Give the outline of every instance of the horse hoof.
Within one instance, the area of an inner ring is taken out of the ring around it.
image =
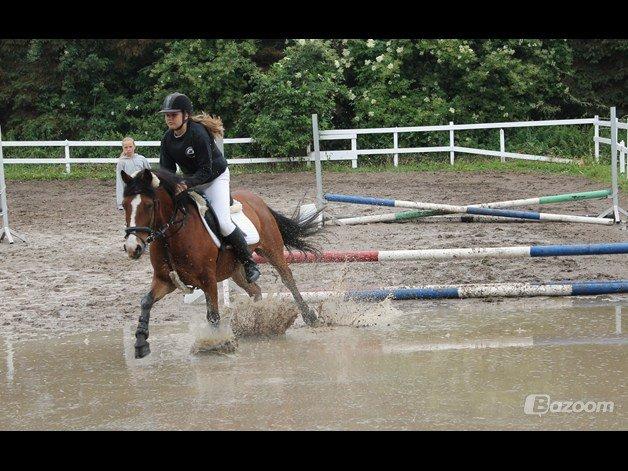
[[[145,357],[146,356],[151,353],[150,352],[150,347],[148,342],[146,342],[146,343],[140,346],[136,346],[135,349],[135,357],[136,359]]]

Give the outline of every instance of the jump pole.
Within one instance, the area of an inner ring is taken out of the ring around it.
[[[478,215],[485,215],[509,218],[561,222],[573,222],[606,225],[611,225],[615,223],[615,220],[602,217],[594,217],[571,215],[500,209],[495,209],[486,205],[496,205],[493,203],[486,203],[482,205],[469,205],[465,206],[396,200],[349,195],[329,194],[325,194],[325,200],[330,201],[381,206],[389,206],[429,210],[433,211],[433,215],[447,213],[456,213]],[[525,201],[538,200],[538,198],[523,200],[514,200],[506,202],[496,202],[500,205],[506,203],[512,206],[514,201],[518,202],[514,205],[522,205],[521,201]]]
[[[504,208],[542,204],[549,204],[576,201],[607,198],[612,195],[612,190],[597,190],[591,191],[544,196],[540,197],[469,205],[473,207],[496,208]],[[416,219],[420,218],[450,214],[442,211],[418,211],[406,211],[377,215],[361,216],[357,217],[336,219],[337,225],[348,225],[363,224],[373,222],[397,222]],[[381,204],[375,204],[379,206],[391,206],[390,202],[393,202],[393,207],[400,207],[396,203],[413,203],[402,201],[381,199]],[[339,197],[351,196],[349,195],[326,194],[324,198],[330,201],[348,202],[350,201],[338,201]],[[360,204],[370,204],[368,203],[357,203]]]
[[[5,237],[10,244],[14,243],[13,236],[25,242],[24,238],[10,229],[8,217],[8,209],[6,197],[6,186],[4,173],[3,156],[2,133],[1,126],[0,129],[0,214],[2,217],[2,226],[0,230],[0,243]]]
[[[364,251],[326,251],[319,256],[310,252],[284,252],[287,263],[317,263],[370,262],[459,259],[496,258],[524,258],[578,256],[595,255],[628,254],[628,242],[621,242],[617,243],[523,246],[471,248],[437,249]],[[266,259],[254,253],[253,258],[258,263],[267,263]]]
[[[326,291],[303,293],[304,299],[311,301],[323,301],[328,299],[339,298],[345,301],[349,300],[362,301],[382,301],[386,299],[398,300],[439,299],[455,299],[501,297],[575,296],[591,296],[595,295],[628,293],[628,280],[610,280],[604,281],[529,283],[468,284],[464,285],[433,285],[398,288],[388,288],[368,290],[358,290],[342,292],[332,291]],[[272,293],[270,298],[288,299],[293,295],[289,293]],[[270,296],[265,292],[264,298]]]
[[[317,210],[322,208],[325,204],[323,196],[322,175],[322,170],[320,156],[320,139],[318,122],[318,118],[317,114],[312,114],[313,143],[314,147],[315,162],[316,182],[317,204]]]
[[[616,117],[616,107],[610,107],[611,153],[611,169],[612,191],[612,198],[613,202],[612,206],[602,213],[601,213],[599,217],[605,217],[612,214],[615,222],[621,222],[621,214],[628,217],[628,212],[619,206],[619,195],[618,174],[617,167],[618,163],[617,159],[618,143],[618,121]]]
[[[319,258],[311,252],[284,252],[287,263],[325,263],[401,261],[449,259],[508,258],[527,258],[619,254],[628,254],[628,241],[620,243],[593,244],[521,246],[505,247],[407,250],[379,251],[331,251],[323,252]],[[310,293],[301,293],[305,300],[318,300],[330,298],[332,292],[314,292]],[[187,305],[204,296],[201,290],[194,290],[193,293],[185,295],[184,301]],[[229,301],[229,288],[228,280],[223,283],[223,294],[227,306]],[[258,263],[267,263],[266,259],[254,253],[253,258]],[[290,293],[279,293],[280,298],[284,294],[290,299]]]

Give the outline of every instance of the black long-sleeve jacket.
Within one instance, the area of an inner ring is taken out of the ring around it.
[[[223,155],[216,145],[213,138],[202,124],[191,120],[187,123],[187,129],[184,135],[178,138],[174,136],[174,132],[169,129],[164,135],[161,142],[160,167],[175,173],[177,163],[183,172],[187,186],[191,187],[209,183],[224,172],[227,167],[227,162]]]

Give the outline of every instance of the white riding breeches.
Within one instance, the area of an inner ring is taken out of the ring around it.
[[[230,175],[229,168],[226,168],[224,172],[210,183],[196,187],[200,191],[202,192],[210,203],[217,217],[220,231],[223,236],[227,236],[233,232],[236,228],[235,224],[232,222],[230,212]]]

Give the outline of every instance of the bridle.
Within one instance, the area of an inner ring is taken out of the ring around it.
[[[149,244],[156,240],[170,237],[177,233],[182,227],[188,215],[185,205],[179,204],[182,198],[178,195],[172,198],[175,206],[169,221],[158,230],[153,229],[155,218],[155,212],[159,204],[159,200],[152,196],[153,205],[150,224],[149,226],[132,226],[125,228],[125,240],[132,234],[136,236],[142,245],[142,253],[145,252]],[[144,240],[137,232],[145,232],[149,234]],[[183,217],[176,221],[176,217],[179,211],[183,213]],[[176,229],[166,237],[166,233],[171,227]]]

